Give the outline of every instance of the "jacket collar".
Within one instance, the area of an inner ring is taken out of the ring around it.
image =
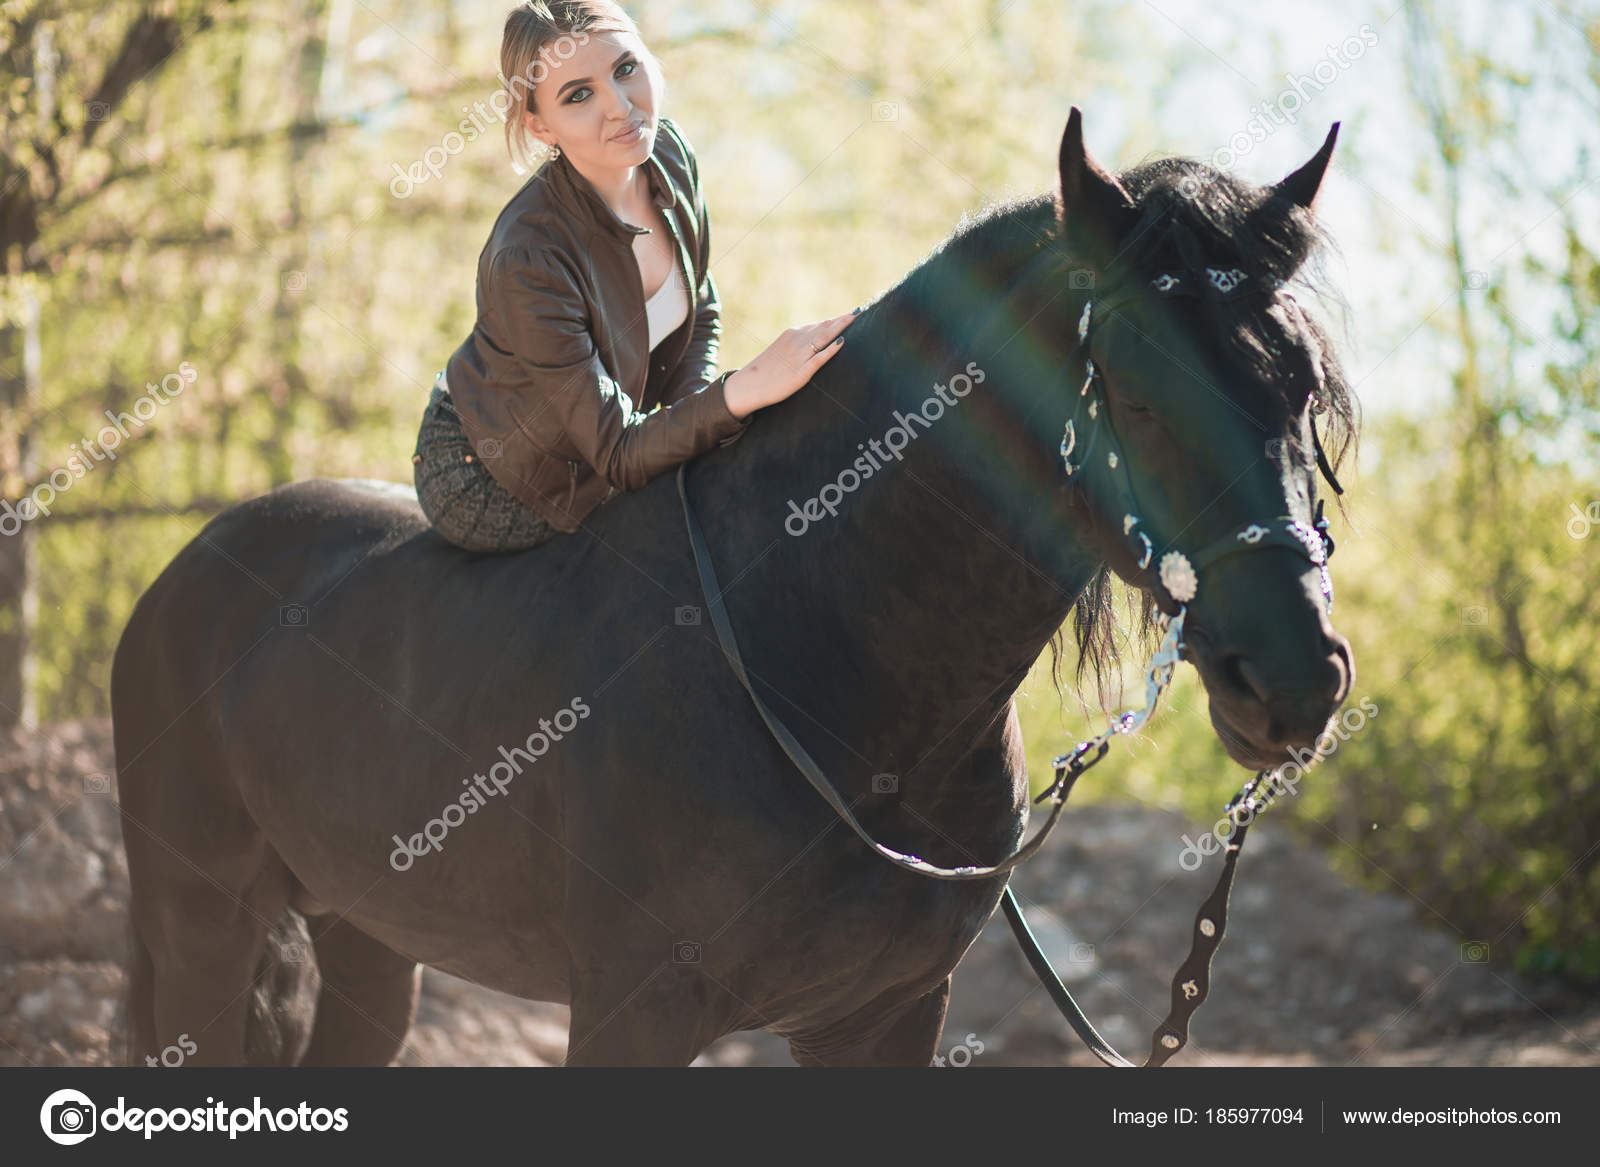
[[[650,233],[650,229],[627,223],[620,219],[585,177],[579,173],[563,152],[541,169],[541,174],[547,173],[552,191],[568,210],[592,226],[618,236],[631,237]],[[658,119],[653,150],[644,164],[647,182],[653,203],[665,211],[677,205],[677,192],[660,159],[667,137]]]

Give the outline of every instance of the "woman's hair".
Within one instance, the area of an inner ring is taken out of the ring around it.
[[[571,57],[573,50],[567,43],[571,38],[585,39],[591,33],[625,33],[640,36],[636,23],[614,0],[526,0],[508,13],[502,38],[500,79],[512,101],[506,112],[506,145],[514,163],[529,164],[535,140],[524,123],[524,115],[533,109],[533,91],[536,83]],[[655,72],[659,88],[659,67],[646,49],[643,66]]]

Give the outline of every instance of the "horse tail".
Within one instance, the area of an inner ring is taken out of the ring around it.
[[[288,906],[270,930],[252,982],[245,1031],[245,1061],[250,1066],[296,1066],[310,1042],[320,982],[316,969],[313,944],[304,915]]]

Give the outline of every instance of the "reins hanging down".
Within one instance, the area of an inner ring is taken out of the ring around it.
[[[1188,604],[1198,592],[1200,572],[1225,555],[1270,547],[1289,547],[1322,569],[1324,595],[1331,605],[1332,590],[1325,563],[1333,547],[1320,502],[1313,525],[1281,516],[1268,524],[1251,522],[1200,549],[1192,558],[1175,548],[1164,553],[1157,568],[1159,584],[1177,605],[1176,615],[1162,615],[1163,640],[1146,670],[1145,706],[1114,719],[1102,733],[1054,760],[1054,781],[1034,802],[1051,801],[1050,815],[1034,837],[996,864],[944,868],[887,847],[872,838],[803,746],[755,692],[746,672],[709,550],[686,492],[686,461],[678,466],[676,480],[697,572],[718,640],[735,674],[774,738],[808,782],[863,842],[897,866],[931,878],[953,880],[986,879],[1009,872],[1034,854],[1053,830],[1078,777],[1106,756],[1112,736],[1134,732],[1145,725],[1170,682],[1183,647],[1182,634]],[[1153,1033],[1145,1067],[1160,1067],[1187,1044],[1189,1021],[1210,992],[1209,966],[1225,932],[1229,894],[1248,826],[1281,790],[1272,771],[1259,771],[1224,808],[1232,827],[1219,880],[1197,913],[1189,954],[1172,978],[1171,1011]],[[1083,459],[1093,456],[1102,428],[1114,502],[1123,513],[1123,534],[1131,541],[1140,570],[1147,569],[1154,556],[1154,543],[1143,529],[1133,484],[1102,398],[1093,361],[1087,360],[1087,377],[1079,396],[1087,439]],[[1002,907],[1026,959],[1070,1025],[1100,1061],[1117,1068],[1135,1067],[1099,1034],[1053,969],[1027,924],[1010,885],[1002,893]],[[1059,451],[1069,479],[1084,468],[1084,461],[1072,462],[1078,439],[1076,417],[1068,420]],[[1207,269],[1212,285],[1223,294],[1232,293],[1246,278],[1245,272]],[[1087,350],[1093,304],[1086,304],[1079,325],[1080,344]],[[1153,282],[1159,292],[1175,291],[1182,278],[1165,274]],[[1318,461],[1335,490],[1339,489],[1318,444]]]

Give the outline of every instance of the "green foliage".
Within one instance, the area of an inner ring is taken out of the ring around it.
[[[186,361],[197,378],[61,495],[56,513],[33,524],[33,684],[42,720],[103,714],[110,656],[135,597],[217,507],[314,474],[409,479],[409,454],[432,375],[473,324],[475,261],[496,215],[517,186],[496,121],[404,199],[389,184],[494,92],[501,4],[414,18],[326,0],[294,0],[265,20],[217,0],[83,6],[4,0],[0,23],[0,495],[15,501]],[[1416,327],[1439,355],[1432,413],[1376,417],[1338,538],[1336,624],[1353,642],[1358,672],[1350,705],[1369,697],[1378,709],[1267,820],[1296,823],[1349,872],[1412,896],[1427,916],[1531,970],[1600,976],[1600,787],[1595,566],[1600,532],[1572,539],[1566,523],[1600,494],[1600,253],[1591,166],[1600,22],[1557,0],[1474,27],[1415,3],[1382,31],[1382,54],[1404,40],[1409,90],[1383,116],[1415,134],[1364,156],[1349,126],[1337,159],[1379,214],[1399,192],[1438,210],[1437,238],[1408,219],[1380,224],[1378,247],[1438,305]],[[984,202],[1045,189],[1069,104],[1118,106],[1126,142],[1095,148],[1126,164],[1142,152],[1206,151],[1238,127],[1218,114],[1214,141],[1171,141],[1185,70],[1221,70],[1181,33],[1168,60],[1151,47],[1170,18],[1111,3],[758,3],[753,6],[666,0],[631,7],[666,70],[670,114],[696,142],[713,218],[713,258],[725,303],[723,365],[745,363],[785,327],[852,308],[890,285]],[[1130,797],[1180,808],[1204,831],[1245,776],[1220,750],[1193,670],[1184,666],[1148,733],[1117,744],[1073,798]],[[1055,701],[1042,661],[1019,693],[1036,793],[1050,780],[1050,758],[1105,724]],[[1361,397],[1404,399],[1379,354]],[[37,311],[38,377],[22,395],[25,339]],[[21,621],[9,594],[0,598],[0,655]],[[1527,242],[1501,230],[1512,209],[1529,225]],[[1501,30],[1535,48],[1507,61]],[[1519,135],[1532,125],[1553,148],[1528,148]]]
[[[1367,426],[1361,475],[1345,474],[1349,525],[1335,521],[1336,628],[1352,641],[1357,675],[1344,715],[1370,700],[1377,715],[1352,718],[1328,755],[1266,819],[1268,830],[1289,822],[1326,847],[1332,863],[1354,876],[1413,899],[1421,915],[1523,970],[1600,981],[1600,681],[1600,595],[1594,584],[1600,552],[1600,457],[1600,219],[1584,168],[1595,135],[1530,164],[1521,130],[1567,102],[1568,125],[1582,126],[1600,74],[1600,23],[1574,38],[1575,22],[1535,20],[1518,28],[1551,67],[1573,61],[1563,86],[1537,86],[1487,28],[1483,45],[1418,2],[1409,6],[1408,81],[1424,135],[1417,186],[1438,201],[1445,241],[1411,274],[1443,299],[1415,326],[1437,341],[1443,392],[1432,410],[1380,414]],[[1074,800],[1127,796],[1179,806],[1204,832],[1247,775],[1226,758],[1206,719],[1204,695],[1191,669],[1182,668],[1162,714],[1082,780]],[[1020,693],[1034,793],[1049,785],[1051,756],[1104,727],[1105,719],[1062,712],[1040,665]],[[1502,237],[1512,213],[1527,228],[1506,248]],[[1135,679],[1148,651],[1132,649],[1125,674]],[[1363,397],[1384,388],[1375,377]]]
[[[141,4],[69,11],[51,2],[0,7],[0,53],[17,76],[3,91],[22,115],[0,121],[0,187],[26,191],[35,227],[24,267],[0,282],[0,495],[14,500],[35,487],[106,423],[187,361],[197,380],[63,493],[54,514],[34,523],[32,571],[39,615],[31,646],[41,720],[107,712],[103,676],[134,597],[207,513],[285,482],[324,474],[409,481],[411,448],[433,375],[473,326],[476,258],[501,207],[526,177],[512,171],[498,118],[447,159],[441,173],[397,198],[390,183],[495,93],[503,3],[437,22],[322,0],[296,0],[263,21],[219,2],[173,5],[177,43],[148,35]],[[1068,46],[1072,15],[1049,5],[938,11],[905,0],[875,5],[776,5],[753,22],[687,0],[631,6],[668,79],[665,108],[696,143],[713,217],[713,259],[724,301],[723,366],[745,364],[786,327],[848,310],[899,279],[969,211],[996,197],[1043,190],[1068,103],[1058,78],[1088,47]],[[5,386],[21,380],[26,289],[39,299],[39,379],[29,401],[13,408]],[[133,54],[138,79],[100,101],[101,79]],[[1036,117],[995,118],[991,92],[1000,83]],[[52,73],[56,102],[43,117],[36,74]]]

